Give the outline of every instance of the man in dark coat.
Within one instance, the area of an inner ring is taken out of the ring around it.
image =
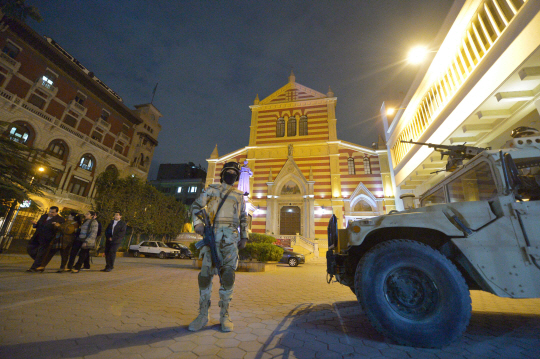
[[[28,272],[36,272],[36,268],[40,267],[42,261],[48,250],[51,243],[55,237],[61,224],[65,222],[65,219],[59,215],[57,206],[51,206],[47,214],[42,215],[37,222],[32,222],[33,226],[36,230],[29,243],[27,248],[29,255],[35,260]]]
[[[114,219],[110,222],[106,229],[105,234],[106,238],[105,251],[106,267],[100,271],[109,272],[113,270],[117,251],[126,233],[127,226],[125,222],[121,218],[121,214],[118,210],[114,215]]]

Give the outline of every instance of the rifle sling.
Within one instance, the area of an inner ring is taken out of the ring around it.
[[[214,219],[214,223],[212,223],[212,231],[213,233],[215,223],[217,219],[218,214],[224,203],[229,194],[232,192],[233,188],[233,186],[231,186],[231,187],[227,192],[220,202],[216,212],[215,215]]]

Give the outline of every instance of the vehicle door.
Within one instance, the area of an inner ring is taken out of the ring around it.
[[[148,253],[151,255],[158,255],[159,253],[159,249],[156,243],[157,242],[148,242]]]
[[[142,254],[148,254],[149,252],[149,245],[147,241],[143,242],[139,245],[139,252]]]

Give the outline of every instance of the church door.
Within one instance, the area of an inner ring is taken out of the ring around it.
[[[297,233],[301,233],[301,217],[300,208],[297,206],[283,206],[280,211],[280,235],[294,235]]]

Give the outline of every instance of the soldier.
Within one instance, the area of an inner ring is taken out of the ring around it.
[[[238,259],[238,249],[244,248],[248,240],[247,228],[247,216],[242,192],[234,189],[233,185],[239,178],[240,168],[237,162],[229,162],[224,164],[220,174],[220,184],[211,184],[192,205],[191,210],[196,234],[204,235],[204,223],[195,215],[206,206],[209,218],[213,224],[218,255],[222,262],[221,273],[222,284],[219,290],[220,321],[222,332],[229,332],[233,330],[233,324],[229,316],[228,310],[232,296]],[[189,326],[189,331],[198,331],[208,323],[208,314],[210,303],[213,276],[218,273],[213,264],[209,246],[204,246],[201,250],[202,266],[198,279],[200,293],[199,308],[199,315]],[[216,219],[216,213],[224,197],[225,199],[218,213]]]

